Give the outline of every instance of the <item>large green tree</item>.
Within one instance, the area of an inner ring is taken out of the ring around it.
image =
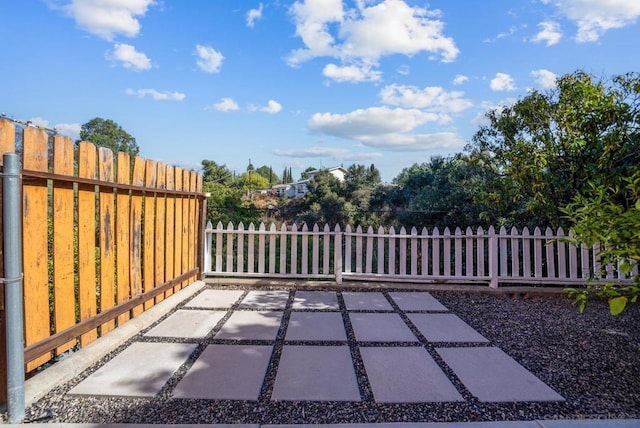
[[[583,72],[579,71],[558,78],[556,88],[545,92],[533,91],[513,105],[487,113],[488,124],[481,127],[467,148],[471,153],[489,159],[499,172],[498,183],[492,186],[495,191],[504,192],[511,200],[513,210],[527,213],[529,221],[554,226],[569,225],[562,211],[590,182],[616,186],[622,177],[627,176],[630,167],[640,162],[640,139],[638,133],[638,116],[640,109],[640,79],[637,73],[617,76],[609,80],[599,80]],[[490,192],[485,195],[488,201],[497,196]]]
[[[227,185],[231,183],[233,176],[232,172],[228,169],[226,165],[218,165],[215,161],[211,160],[202,160],[201,164],[202,166],[203,180],[206,184],[206,182],[213,182]]]
[[[114,153],[123,152],[129,154],[132,158],[138,155],[139,148],[134,137],[132,136],[113,120],[96,117],[81,126],[80,136],[80,140],[89,141],[100,147],[105,147],[111,149]]]

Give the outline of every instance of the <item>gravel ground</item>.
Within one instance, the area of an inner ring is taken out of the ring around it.
[[[28,422],[110,423],[347,423],[449,421],[493,421],[547,419],[565,419],[640,418],[640,312],[637,306],[616,317],[609,315],[607,305],[601,302],[592,302],[584,314],[580,314],[568,299],[559,297],[518,297],[473,293],[431,292],[439,301],[497,346],[567,399],[562,403],[482,403],[470,395],[461,384],[454,381],[466,402],[454,403],[398,404],[380,404],[374,402],[348,318],[344,316],[350,349],[354,360],[362,398],[362,402],[273,402],[268,399],[275,380],[277,362],[281,353],[290,311],[285,312],[259,401],[222,401],[175,399],[170,396],[172,389],[193,363],[203,348],[199,348],[169,381],[163,390],[154,398],[84,397],[70,396],[65,393],[129,344],[118,348],[100,362],[72,381],[58,387],[26,410]],[[344,303],[339,292],[339,301],[344,310]],[[138,335],[131,340],[145,340]],[[0,414],[0,423],[6,417]],[[289,306],[294,297],[291,292]]]

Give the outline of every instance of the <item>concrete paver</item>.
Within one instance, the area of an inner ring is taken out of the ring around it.
[[[341,313],[333,312],[292,312],[290,318],[285,338],[285,340],[326,341],[346,341],[347,338]]]
[[[184,377],[176,386],[172,395],[177,398],[248,400],[258,400],[260,392],[273,349],[273,346],[241,345],[210,345],[202,353]]]
[[[417,311],[445,311],[449,310],[428,292],[389,292],[390,296],[398,306],[402,310],[406,312]]]
[[[156,326],[147,332],[144,336],[151,337],[172,337],[195,338],[204,338],[226,314],[226,311],[187,310],[178,310],[173,314]]]
[[[265,311],[261,312],[251,311],[235,311],[217,333],[213,338],[218,339],[247,340],[265,340],[272,341],[276,339],[278,331],[280,327],[283,312],[277,311]]]
[[[339,306],[336,292],[324,291],[296,291],[292,309],[297,310],[339,310]]]
[[[144,397],[151,397],[156,395],[171,376],[186,360],[196,348],[197,344],[155,343],[144,343],[138,342],[131,345],[68,392],[69,394]]]
[[[289,291],[283,290],[259,290],[255,291],[250,291],[237,308],[242,309],[278,310],[284,310],[286,306],[289,296]]]
[[[457,316],[449,313],[420,314],[410,313],[407,316],[420,332],[431,342],[461,342],[486,343],[489,341]]]
[[[342,294],[347,310],[370,310],[389,311],[393,311],[393,308],[381,292],[343,292]]]
[[[463,398],[437,364],[423,347],[406,347],[390,348],[364,347],[360,350],[371,387],[376,402],[399,403],[464,401]]]
[[[350,353],[349,346],[291,346],[285,345],[283,349],[272,395],[273,400],[290,400],[339,401],[360,401],[360,394]]]
[[[196,307],[218,309],[229,308],[238,301],[244,292],[243,290],[204,290],[203,292],[196,296],[187,303],[184,307]]]
[[[460,348],[437,348],[437,352],[456,374],[471,393],[483,402],[549,401],[563,401],[565,399],[526,369],[497,347],[462,347]]]
[[[394,313],[348,313],[357,342],[419,342],[416,337],[398,314]]]

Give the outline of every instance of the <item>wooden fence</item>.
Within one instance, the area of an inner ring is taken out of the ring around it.
[[[358,226],[354,231],[348,224],[343,232],[338,224],[333,229],[326,225],[321,229],[316,223],[310,230],[307,225],[290,227],[260,224],[257,229],[252,223],[246,229],[241,222],[236,229],[230,222],[226,228],[220,222],[215,229],[209,223],[205,231],[204,274],[209,276],[335,279],[337,283],[348,280],[411,282],[484,282],[495,288],[500,284],[551,284],[555,285],[582,284],[602,272],[605,280],[625,281],[631,280],[613,265],[601,267],[598,256],[599,248],[576,247],[564,241],[569,236],[561,228],[554,232],[548,227],[544,232],[536,227],[532,233],[526,228],[520,231],[514,227],[508,231],[503,227],[497,233],[493,227],[462,230],[458,227],[453,232],[447,227],[443,231],[412,228],[407,234],[406,228],[374,231],[371,227],[365,232]],[[638,275],[637,268],[631,275]]]
[[[16,129],[11,121],[0,119],[0,154],[17,151],[22,159],[24,300],[25,314],[25,361],[29,373],[69,349],[85,346],[199,277],[202,245],[204,198],[202,191],[202,176],[195,172],[138,157],[131,159],[125,152],[114,156],[110,149],[96,147],[86,141],[76,145],[69,138],[57,135],[51,137],[42,129],[25,127],[16,146]],[[0,404],[5,398],[6,372],[3,357],[0,366]],[[0,297],[0,348],[4,356],[4,305]],[[0,283],[0,296],[5,294]]]

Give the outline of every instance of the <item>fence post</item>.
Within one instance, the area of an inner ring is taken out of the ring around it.
[[[4,273],[6,317],[7,388],[8,396],[8,413],[10,423],[20,423],[24,419],[25,413],[24,318],[22,266],[22,243],[20,180],[19,156],[12,153],[3,154],[4,168],[2,173],[3,179],[3,205],[4,217],[3,226],[4,248]]]
[[[489,272],[490,282],[489,286],[492,288],[498,288],[498,238],[496,235],[494,227],[490,225],[489,231],[488,242]]]
[[[341,231],[340,225],[336,224],[335,228],[334,243],[334,268],[335,278],[336,284],[341,285],[343,281],[342,276],[343,265],[342,264],[342,240],[343,234]]]
[[[205,228],[203,232],[203,249],[203,274],[212,271],[212,234],[210,231],[213,227],[210,221],[207,221]]]

